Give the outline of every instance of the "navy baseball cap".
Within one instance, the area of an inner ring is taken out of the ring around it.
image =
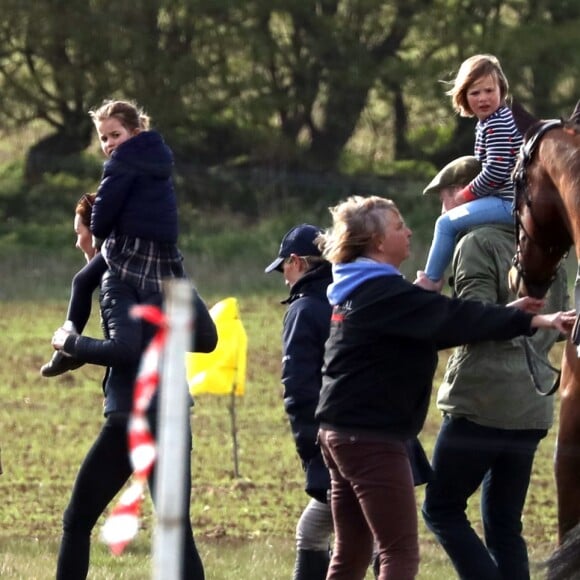
[[[299,256],[321,256],[321,251],[313,241],[321,234],[323,230],[316,226],[309,224],[303,224],[296,226],[286,233],[281,243],[277,258],[265,269],[266,274],[275,270],[282,271],[281,267],[284,260],[292,254]]]

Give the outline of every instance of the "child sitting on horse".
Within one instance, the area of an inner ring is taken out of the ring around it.
[[[498,59],[493,55],[481,54],[470,57],[461,64],[452,88],[446,93],[451,96],[454,109],[463,117],[476,117],[474,156],[481,162],[481,170],[467,186],[457,192],[455,200],[457,206],[441,215],[436,222],[433,239],[424,271],[418,271],[415,283],[428,290],[442,291],[444,271],[451,261],[457,234],[471,227],[488,223],[513,223],[512,210],[514,195],[513,184],[511,176],[523,138],[516,126],[512,112],[506,103],[508,82]],[[429,191],[431,184],[424,190]]]

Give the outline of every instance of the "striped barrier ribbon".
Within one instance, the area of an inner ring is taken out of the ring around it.
[[[133,406],[128,425],[128,437],[129,455],[133,470],[131,484],[122,494],[117,504],[106,519],[101,532],[101,539],[107,544],[114,555],[120,555],[128,544],[132,541],[138,532],[140,509],[148,476],[154,464],[156,453],[155,441],[152,435],[146,413],[159,384],[159,364],[167,334],[166,317],[160,309],[152,305],[136,305],[131,310],[131,316],[145,320],[159,328],[142,356],[133,396]]]

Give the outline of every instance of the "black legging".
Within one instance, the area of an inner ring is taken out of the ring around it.
[[[101,253],[97,253],[73,278],[71,285],[71,291],[67,313],[65,320],[70,320],[74,323],[76,331],[81,335],[89,319],[92,305],[92,297],[94,292],[99,286],[103,275],[107,270],[107,265],[105,260]]]
[[[59,552],[56,579],[61,580],[83,580],[87,577],[89,565],[91,532],[101,514],[131,476],[132,470],[128,453],[127,416],[107,418],[98,436],[83,462],[78,473],[69,503],[64,513],[63,522],[63,534]],[[185,510],[187,514],[184,521],[183,580],[204,580],[204,569],[195,544],[189,514],[189,507],[191,492],[191,469],[189,453],[187,457],[186,473]],[[155,474],[153,469],[148,482],[150,490],[154,489],[154,478]],[[151,420],[151,429],[155,433],[155,423]]]

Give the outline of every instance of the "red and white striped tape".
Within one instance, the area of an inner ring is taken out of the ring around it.
[[[132,541],[138,532],[140,509],[148,476],[154,464],[156,453],[155,441],[151,433],[149,423],[146,415],[150,402],[158,387],[160,360],[167,333],[166,318],[160,309],[151,305],[136,305],[131,310],[131,315],[144,320],[158,327],[156,334],[144,352],[135,385],[132,410],[128,427],[129,455],[134,470],[130,486],[123,492],[119,501],[105,521],[101,533],[101,538],[109,547],[113,554],[120,555],[128,544]]]

